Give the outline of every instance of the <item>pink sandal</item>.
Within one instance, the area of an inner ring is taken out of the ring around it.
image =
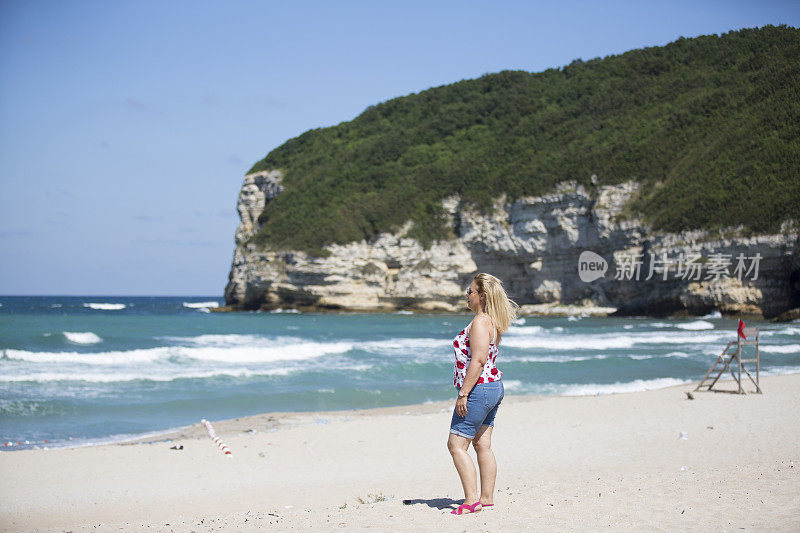
[[[468,514],[477,512],[481,511],[482,506],[479,501],[471,505],[461,504],[458,508],[451,511],[451,514],[461,515],[462,514]],[[481,508],[476,509],[477,505],[481,505]]]

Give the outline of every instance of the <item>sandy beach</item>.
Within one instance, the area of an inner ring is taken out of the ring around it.
[[[9,531],[157,530],[162,531],[247,531],[263,529],[501,531],[530,530],[800,530],[800,374],[761,378],[764,394],[695,393],[692,401],[686,395],[695,383],[645,392],[582,397],[506,396],[498,414],[493,443],[499,468],[494,507],[472,515],[454,516],[449,512],[464,497],[446,445],[452,402],[358,411],[268,414],[213,423],[218,435],[228,443],[233,455],[223,455],[200,424],[144,441],[69,449],[31,450],[0,454],[0,530]]]

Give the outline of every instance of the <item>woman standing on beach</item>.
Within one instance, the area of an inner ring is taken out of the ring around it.
[[[465,496],[465,502],[454,510],[452,514],[465,514],[479,511],[484,507],[493,505],[493,495],[497,469],[495,458],[491,446],[491,436],[498,407],[504,396],[504,390],[501,378],[502,374],[495,365],[501,336],[516,316],[518,305],[509,299],[499,279],[486,273],[478,273],[466,291],[468,306],[476,315],[468,326],[457,335],[453,342],[455,354],[454,383],[459,392],[451,422],[448,447],[461,480]],[[480,474],[480,497],[477,491],[477,478],[475,466],[467,451],[471,442],[476,452]]]

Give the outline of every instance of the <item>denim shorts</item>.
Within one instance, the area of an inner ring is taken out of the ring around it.
[[[466,417],[458,415],[454,409],[451,421],[450,432],[472,440],[481,426],[493,426],[495,417],[499,406],[504,396],[504,388],[501,380],[486,383],[476,384],[467,397],[467,412]]]

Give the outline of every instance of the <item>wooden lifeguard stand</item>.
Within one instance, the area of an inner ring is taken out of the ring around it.
[[[730,341],[694,391],[699,391],[703,386],[705,391],[711,391],[725,371],[729,370],[738,387],[737,391],[716,391],[723,392],[735,392],[741,394],[747,394],[742,383],[742,371],[746,374],[750,379],[757,389],[753,392],[763,393],[759,385],[759,371],[760,367],[759,350],[759,329],[755,327],[745,327],[741,329],[744,339],[737,329],[737,341]],[[743,346],[755,346],[755,358],[743,358]],[[755,363],[755,379],[744,365],[746,363]]]

